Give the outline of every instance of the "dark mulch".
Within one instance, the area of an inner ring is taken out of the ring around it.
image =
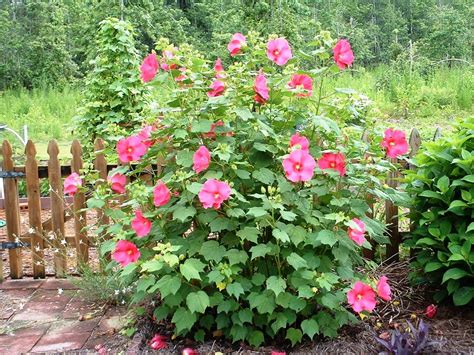
[[[170,340],[168,349],[160,353],[176,353],[181,352],[183,348],[190,347],[195,349],[202,353],[210,353],[214,352],[252,354],[269,353],[273,350],[285,351],[294,354],[343,354],[353,353],[362,354],[375,354],[383,350],[375,338],[378,337],[385,338],[389,336],[391,331],[396,328],[402,330],[407,329],[407,320],[416,325],[421,318],[430,326],[430,338],[441,342],[441,344],[431,349],[427,349],[427,353],[460,354],[474,353],[474,307],[455,307],[449,303],[439,305],[438,311],[434,319],[429,319],[424,316],[424,310],[432,301],[430,289],[419,286],[412,287],[408,280],[408,261],[382,265],[371,273],[375,278],[385,275],[389,278],[393,294],[392,302],[378,305],[377,310],[368,318],[354,325],[349,325],[342,328],[338,337],[334,339],[317,339],[312,342],[308,341],[292,349],[286,343],[282,343],[274,339],[272,343],[258,349],[254,349],[242,343],[232,344],[220,338],[201,344],[196,344],[192,339],[180,338]],[[151,318],[145,317],[138,320],[138,332],[134,339],[140,352],[156,353],[148,347],[148,342],[155,333],[172,336],[172,325],[168,323],[154,323]]]

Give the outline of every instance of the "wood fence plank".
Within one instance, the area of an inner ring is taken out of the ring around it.
[[[421,136],[416,128],[413,128],[410,135],[409,142],[410,149],[409,156],[410,159],[413,159],[416,155],[421,145],[422,140]],[[415,223],[410,221],[410,232],[413,232],[415,228]],[[415,170],[416,166],[410,162],[409,165],[409,169],[411,170]],[[412,248],[410,251],[410,257],[414,257],[414,251]],[[410,214],[414,213],[413,209],[410,209]]]
[[[104,143],[102,139],[98,138],[95,142],[94,146],[95,154],[96,154],[94,162],[94,168],[98,171],[99,177],[103,182],[97,182],[96,186],[99,186],[104,183],[107,183],[108,172],[107,169],[107,162],[105,156],[103,152],[104,147]],[[109,225],[109,217],[105,215],[103,208],[97,210],[97,217],[100,225]],[[102,238],[106,237],[104,232],[99,235]]]
[[[387,200],[385,203],[385,210],[387,229],[390,241],[386,248],[386,258],[388,262],[395,262],[399,260],[399,248],[401,241],[401,236],[399,232],[398,206],[394,205],[392,202]],[[387,180],[387,184],[389,187],[396,188],[398,184],[398,180],[397,180],[399,172],[398,171],[394,171],[389,173]],[[390,159],[393,164],[397,164],[397,159]]]
[[[18,184],[16,179],[7,178],[9,179],[3,179],[4,186],[5,204],[8,208],[5,209],[7,234],[8,241],[15,242],[20,236],[20,219],[18,193]],[[10,275],[12,279],[22,278],[23,274],[23,267],[21,253],[21,248],[9,249]],[[13,154],[11,146],[9,142],[5,140],[2,145],[3,155],[3,164],[5,171],[14,171],[14,164],[12,156]]]
[[[45,278],[44,241],[42,228],[41,213],[40,192],[38,172],[38,164],[36,158],[36,149],[34,144],[30,139],[25,147],[26,161],[25,167],[26,175],[26,183],[28,203],[29,227],[31,234],[31,247],[33,263],[33,278]]]
[[[86,207],[84,193],[80,192],[74,194],[74,220],[75,224],[76,246],[78,261],[78,267],[88,262],[88,249],[89,245],[87,235],[86,224],[86,212],[82,210]],[[71,147],[72,160],[71,161],[72,172],[81,173],[80,171],[83,167],[82,148],[78,140],[74,140]]]
[[[48,165],[48,175],[50,187],[51,209],[51,231],[53,234],[54,240],[53,245],[55,248],[54,260],[55,272],[56,277],[61,278],[65,277],[67,272],[66,253],[65,245],[60,241],[65,240],[65,220],[63,183],[61,177],[61,166],[58,158],[59,150],[56,140],[51,140],[48,145],[47,151],[49,156]]]

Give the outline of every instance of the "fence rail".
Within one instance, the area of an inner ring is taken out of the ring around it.
[[[50,141],[47,150],[49,158],[46,165],[39,165],[36,155],[36,149],[34,143],[30,140],[25,147],[26,162],[24,166],[15,166],[12,149],[9,141],[4,141],[2,146],[3,164],[3,169],[10,172],[25,173],[22,177],[16,176],[3,179],[5,195],[4,199],[7,239],[10,245],[20,242],[27,243],[31,249],[31,260],[33,267],[33,278],[45,278],[45,271],[44,252],[46,248],[54,248],[58,250],[53,256],[54,268],[54,275],[59,278],[67,275],[65,245],[76,248],[77,263],[87,263],[89,259],[89,250],[93,236],[88,234],[87,217],[84,211],[86,204],[86,196],[81,192],[76,193],[72,199],[65,197],[63,193],[63,178],[74,172],[80,173],[83,166],[82,149],[79,141],[73,140],[71,147],[71,165],[62,165],[58,159],[59,149],[56,141]],[[396,260],[398,257],[402,234],[399,229],[398,212],[398,207],[389,201],[385,201],[385,218],[387,225],[387,229],[391,244],[387,245],[386,255],[387,259]],[[28,232],[21,235],[20,206],[18,188],[18,181],[23,178],[26,180],[28,211]],[[23,260],[20,248],[12,248],[7,251],[11,279],[23,278],[24,273]],[[103,153],[104,143],[100,140],[96,140],[95,145],[96,156],[94,162],[94,166],[101,178],[105,180],[109,171],[115,168],[118,164],[108,164]],[[50,187],[49,205],[51,212],[51,217],[43,222],[41,212],[40,179],[48,179]],[[421,144],[421,138],[417,130],[412,129],[409,141],[410,149],[409,156],[413,158]],[[390,174],[387,178],[387,184],[392,187],[396,187],[402,172],[398,171]],[[74,220],[74,235],[65,235],[65,223],[72,219]],[[102,210],[97,210],[97,220],[102,224],[108,224],[109,220]],[[374,259],[374,248],[363,250],[365,258]],[[373,217],[373,208],[375,201],[373,197],[368,196],[367,201],[371,209],[370,213]],[[0,256],[0,280],[3,280],[3,262]],[[52,243],[45,243],[46,237],[52,234],[54,238]],[[434,135],[434,139],[439,138],[440,134],[439,128]],[[157,164],[153,169],[161,168]]]

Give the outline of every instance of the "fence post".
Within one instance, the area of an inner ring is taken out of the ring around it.
[[[372,248],[370,249],[365,249],[365,247],[362,251],[365,258],[370,260],[374,260],[375,256],[375,250],[376,244],[368,235],[367,237],[367,241],[371,244]],[[369,211],[366,213],[367,217],[372,219],[374,216],[374,198],[375,197],[370,194],[369,193],[366,197],[366,201],[369,207]],[[368,131],[366,130],[365,129],[361,137],[362,141],[368,144],[370,143],[369,138]],[[370,159],[370,154],[365,154],[365,159]]]
[[[61,177],[61,170],[60,163],[58,158],[59,150],[56,140],[51,140],[48,145],[47,151],[49,156],[48,165],[48,177],[50,186],[51,210],[51,228],[54,238],[53,246],[55,247],[54,259],[55,273],[56,277],[61,278],[65,277],[67,268],[66,259],[66,247],[61,241],[66,239],[65,232],[64,209],[64,200],[63,185]]]
[[[398,206],[391,202],[387,200],[385,204],[386,214],[386,221],[388,233],[389,234],[390,244],[387,244],[386,251],[386,259],[390,262],[394,262],[399,260],[399,246],[401,242],[401,239],[399,231]],[[398,170],[389,173],[387,180],[387,184],[389,187],[396,188],[397,186],[397,179],[399,172]],[[394,164],[398,163],[396,158],[391,158],[390,161]]]
[[[89,245],[87,237],[86,224],[86,213],[82,210],[86,207],[85,202],[85,196],[83,192],[74,193],[74,213],[75,235],[76,247],[78,262],[78,267],[88,262],[88,247]],[[79,174],[83,166],[82,153],[82,148],[78,140],[74,140],[71,147],[72,156],[71,167],[72,172]]]
[[[17,179],[9,178],[2,179],[4,183],[5,203],[5,207],[7,234],[8,241],[14,242],[20,240],[20,219],[18,193]],[[21,251],[20,247],[15,249],[9,249],[10,275],[12,279],[22,278],[23,272]],[[2,144],[4,164],[3,162],[5,171],[14,171],[14,163],[12,157],[12,149],[10,143],[6,140]]]
[[[99,177],[104,182],[96,182],[96,187],[103,183],[107,182],[108,173],[107,168],[107,163],[104,153],[103,155],[104,143],[101,138],[97,138],[94,144],[94,148],[96,156],[94,162],[94,168],[98,171]],[[97,210],[97,218],[101,226],[102,225],[109,225],[109,218],[105,214],[103,208]],[[104,237],[105,233],[104,232],[99,236]]]
[[[26,156],[26,162],[25,167],[28,204],[29,226],[29,234],[31,237],[31,246],[33,266],[33,278],[44,278],[45,276],[44,243],[41,216],[40,190],[39,185],[38,164],[36,158],[36,149],[34,143],[30,140],[28,140],[25,150]]]
[[[410,135],[409,142],[410,148],[409,159],[413,159],[417,153],[421,145],[421,137],[417,129],[413,128]],[[410,221],[410,232],[413,232],[415,227],[414,223]],[[409,169],[411,170],[415,170],[416,166],[410,162],[409,165]],[[410,251],[410,257],[414,257],[412,248]],[[409,214],[413,214],[413,209],[411,209]]]

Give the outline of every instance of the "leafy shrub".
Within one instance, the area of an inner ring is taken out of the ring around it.
[[[474,212],[474,120],[470,118],[458,123],[455,132],[434,142],[426,143],[415,159],[416,170],[408,173],[408,191],[413,195],[412,218],[414,229],[406,243],[410,247],[415,249],[416,260],[413,265],[416,270],[420,272],[417,277],[422,280],[429,281],[442,287],[442,291],[436,295],[439,300],[450,295],[456,305],[465,305],[474,299],[474,288],[472,284],[474,265],[474,253],[472,247],[474,240],[474,223],[472,219]]]
[[[141,83],[137,69],[139,65],[139,59],[138,52],[135,48],[133,30],[129,23],[114,18],[110,18],[101,22],[99,31],[96,38],[96,49],[94,58],[92,62],[93,67],[86,79],[85,85],[83,105],[78,111],[76,121],[77,133],[86,139],[86,148],[90,151],[95,138],[100,137],[109,142],[115,143],[121,136],[129,134],[133,129],[140,125],[143,120],[142,114],[146,104],[146,89]]]
[[[89,207],[105,207],[112,225],[99,227],[114,237],[101,245],[101,254],[112,252],[112,258],[122,264],[121,277],[127,282],[137,282],[132,302],[145,301],[159,293],[161,300],[154,313],[156,320],[171,320],[176,335],[193,334],[196,340],[203,341],[208,334],[221,334],[234,342],[244,340],[255,347],[276,336],[298,344],[304,336],[312,338],[317,334],[334,337],[341,326],[357,319],[345,307],[346,292],[353,281],[361,277],[354,269],[363,262],[358,245],[348,237],[348,229],[363,247],[371,248],[363,236],[366,229],[370,237],[384,243],[384,224],[366,217],[369,208],[365,200],[368,194],[386,197],[380,182],[392,166],[383,159],[369,159],[368,155],[381,156],[380,139],[369,133],[368,143],[361,141],[362,128],[345,125],[341,127],[327,116],[327,98],[319,96],[322,78],[339,72],[329,53],[335,42],[327,32],[315,38],[313,54],[321,65],[305,74],[298,70],[298,57],[282,64],[287,59],[289,47],[266,54],[266,44],[251,32],[245,44],[238,35],[232,44],[237,52],[232,65],[222,68],[204,59],[190,48],[160,47],[144,60],[145,79],[158,88],[170,88],[166,102],[159,105],[160,119],[139,133],[119,141],[117,148],[121,161],[135,163],[122,166],[111,173],[110,186],[100,185],[89,202]],[[302,77],[294,77],[295,73],[312,76],[313,87],[295,85]],[[364,290],[375,307],[375,292],[365,285]],[[280,66],[268,60],[283,53],[287,57],[274,59]],[[126,191],[126,199],[117,199],[117,192]],[[166,70],[158,70],[156,63],[164,61]],[[112,261],[108,267],[115,270],[118,264]],[[331,97],[346,94],[336,91]],[[148,178],[137,178],[141,174],[147,174]],[[313,157],[319,158],[317,168]]]

